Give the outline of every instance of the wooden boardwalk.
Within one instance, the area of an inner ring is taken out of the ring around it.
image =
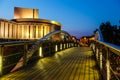
[[[73,47],[75,48],[70,48],[63,51],[57,52],[54,56],[43,58],[31,64],[30,64],[25,68],[21,70],[11,73],[8,74],[1,77],[0,80],[102,80],[98,70],[96,66],[96,63],[94,59],[93,54],[90,48],[86,47]]]

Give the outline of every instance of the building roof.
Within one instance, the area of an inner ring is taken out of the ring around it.
[[[42,19],[37,19],[33,18],[35,19],[31,18],[24,18],[20,19],[12,19],[12,21],[19,22],[38,22],[39,23],[40,22],[53,24],[59,26],[60,26],[62,25],[58,22],[50,20]]]

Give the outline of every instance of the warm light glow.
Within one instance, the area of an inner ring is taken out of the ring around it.
[[[84,41],[85,40],[88,38],[84,37]]]
[[[1,34],[1,38],[5,38],[3,36],[4,34],[3,29],[0,33]]]
[[[2,56],[0,54],[0,75],[2,72]]]
[[[89,40],[96,40],[94,39],[96,38],[93,37],[89,38]]]
[[[39,50],[39,56],[42,57],[43,57],[42,51],[42,47],[40,47]]]
[[[39,39],[38,34],[38,25],[36,25],[36,39]]]
[[[57,45],[55,45],[55,46],[55,50],[57,53],[58,49]]]
[[[44,28],[44,37],[47,33],[47,29],[45,25]]]
[[[43,22],[47,20],[35,19],[35,20],[39,21],[36,23],[34,20],[34,19],[16,19],[15,21],[11,21],[2,19],[0,19],[0,38],[5,39],[3,38],[10,39],[39,39],[46,35],[47,34],[51,32],[59,29],[60,26],[55,26],[55,24],[53,24],[54,23],[57,23],[54,21],[52,21],[53,22],[52,24],[49,20],[48,24],[46,21],[45,23]],[[60,40],[61,39],[57,37],[59,37],[59,34],[58,34],[55,36],[56,40]],[[55,27],[59,27],[57,28]],[[34,22],[31,22],[32,21]]]
[[[4,22],[1,22],[1,28],[0,32],[1,38],[4,38],[4,29],[3,25],[4,27]]]
[[[62,44],[60,44],[60,50],[62,50]]]
[[[51,21],[51,23],[57,23],[55,21]]]
[[[27,31],[26,33],[26,38],[28,38],[29,37],[29,33]]]

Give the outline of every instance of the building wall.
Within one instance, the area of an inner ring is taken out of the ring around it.
[[[48,23],[44,23],[38,22],[40,23],[36,22],[38,23],[34,22],[23,22],[19,23],[12,21],[4,20],[0,20],[0,39],[26,39],[28,40],[39,39],[46,35],[47,34],[55,30],[60,29],[60,26],[59,26],[52,24]]]
[[[14,10],[14,19],[28,18],[39,18],[38,15],[38,9],[27,8],[23,8],[15,7]]]

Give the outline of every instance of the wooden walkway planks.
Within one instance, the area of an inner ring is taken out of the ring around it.
[[[94,59],[93,54],[90,48],[86,47],[75,47],[73,48],[67,49],[63,51],[57,52],[54,56],[50,57],[43,58],[39,60],[38,61],[28,65],[29,66],[21,70],[11,73],[8,74],[1,77],[0,80],[102,80],[98,70],[96,67],[96,64]]]

